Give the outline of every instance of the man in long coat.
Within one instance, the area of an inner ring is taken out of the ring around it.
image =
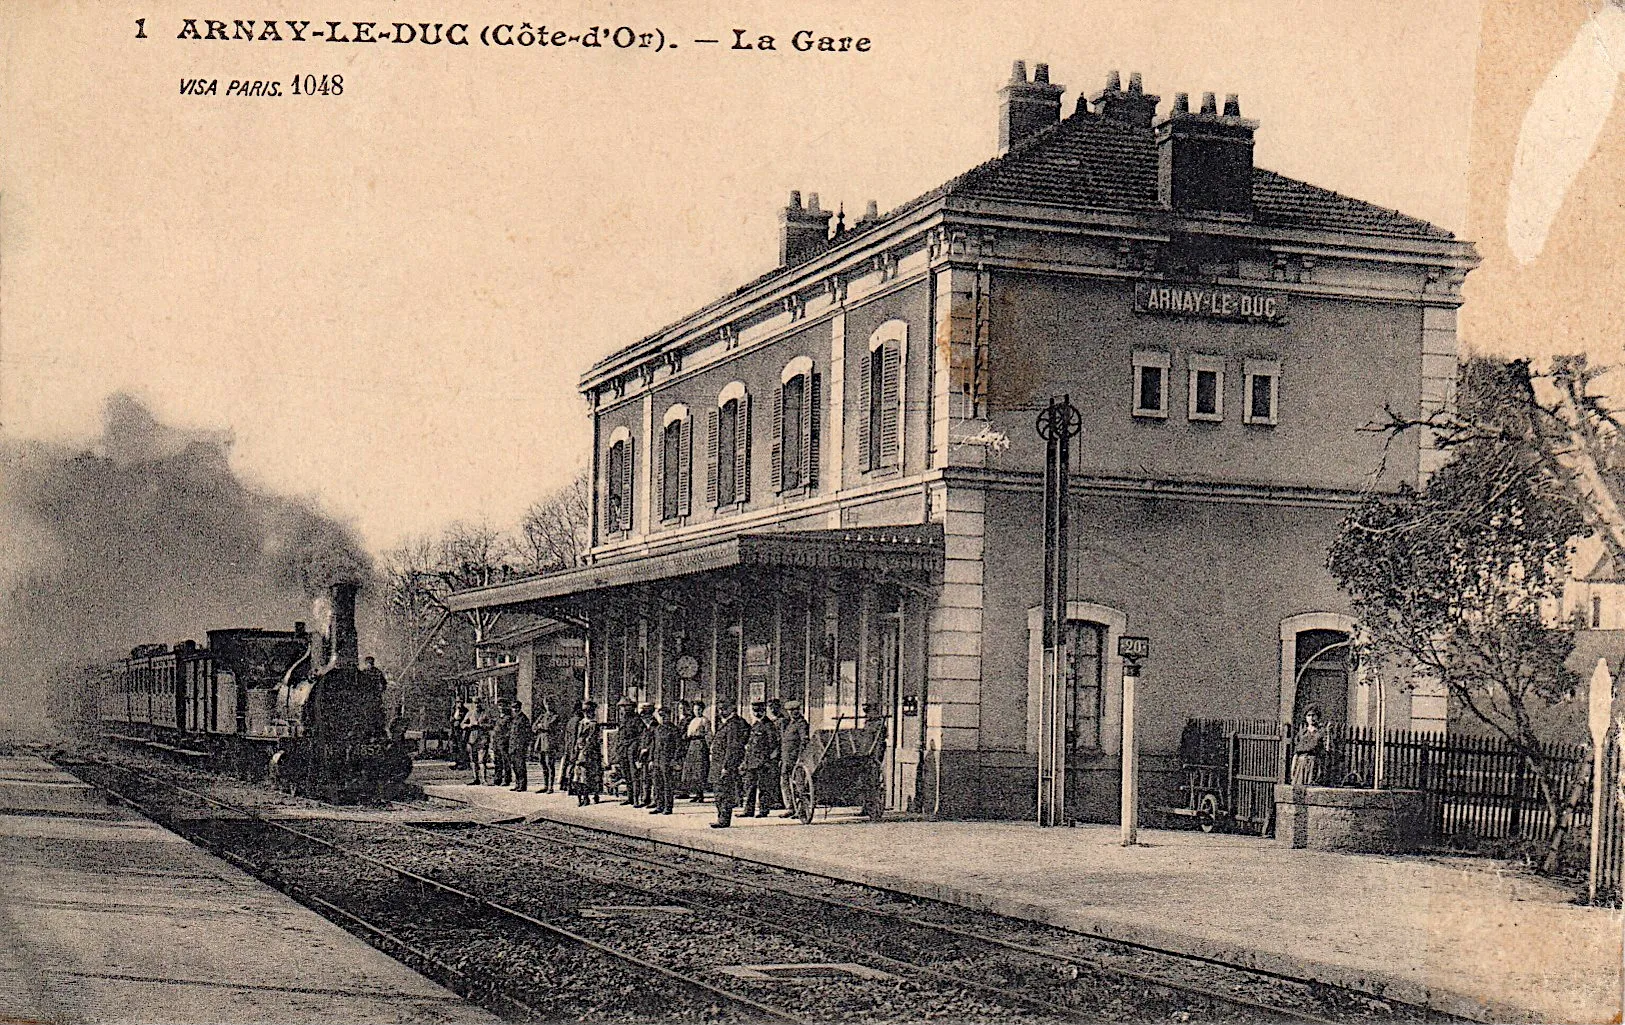
[[[780,787],[785,810],[781,813],[781,817],[791,817],[795,812],[791,794],[790,779],[796,764],[808,744],[810,736],[810,724],[801,711],[801,703],[795,699],[784,702],[785,715],[781,721],[780,752]]]
[[[752,707],[755,721],[751,726],[743,766],[744,789],[742,814],[746,816],[767,817],[771,788],[776,790],[778,782],[775,766],[778,758],[779,738],[777,728],[767,713],[765,702],[755,702]]]
[[[739,804],[742,782],[741,775],[751,728],[733,706],[729,706],[722,721],[716,727],[712,744],[712,760],[721,768],[717,796],[717,821],[711,823],[712,828],[725,828],[730,827],[733,809]]]
[[[647,770],[650,774],[651,796],[651,814],[674,814],[674,756],[684,742],[683,735],[673,722],[671,711],[665,707],[656,711],[655,724],[649,728],[649,761]]]
[[[522,702],[516,699],[511,702],[511,713],[506,737],[509,763],[513,782],[512,790],[522,792],[528,789],[528,756],[532,738],[532,727],[528,715],[523,711]]]

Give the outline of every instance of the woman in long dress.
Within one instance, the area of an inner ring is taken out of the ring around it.
[[[600,802],[603,782],[603,762],[600,726],[595,717],[596,703],[584,703],[575,743],[575,765],[574,772],[575,790],[579,806]]]
[[[697,701],[692,704],[693,716],[685,732],[687,745],[682,770],[682,784],[692,801],[704,803],[710,772],[710,745],[712,730],[710,720],[706,717],[703,703]]]

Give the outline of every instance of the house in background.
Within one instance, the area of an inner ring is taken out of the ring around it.
[[[595,364],[581,379],[592,417],[592,547],[585,567],[453,596],[452,609],[503,608],[587,622],[587,693],[601,704],[698,698],[718,707],[773,696],[801,698],[816,726],[884,718],[888,804],[941,816],[1027,817],[1035,810],[1039,734],[1065,732],[1068,815],[1113,822],[1118,811],[1124,634],[1148,636],[1152,651],[1139,692],[1145,802],[1172,802],[1180,731],[1193,716],[1297,721],[1311,701],[1333,720],[1371,721],[1372,685],[1349,669],[1350,608],[1323,565],[1345,513],[1366,494],[1420,482],[1441,460],[1424,435],[1394,443],[1361,428],[1392,411],[1411,416],[1453,401],[1461,282],[1478,260],[1472,246],[1430,223],[1253,166],[1255,122],[1242,116],[1238,97],[1161,100],[1115,75],[1063,117],[1063,88],[1018,63],[1000,94],[997,156],[882,216],[873,204],[852,224],[796,192],[782,211],[777,267]],[[1033,422],[1051,396],[1065,394],[1082,413],[1082,433],[1073,445],[1065,701],[1040,722],[1043,446]],[[1387,685],[1389,723],[1442,727],[1444,695]]]

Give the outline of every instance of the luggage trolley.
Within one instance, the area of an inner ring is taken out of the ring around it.
[[[816,807],[859,806],[872,821],[880,821],[885,810],[882,764],[885,748],[884,719],[872,719],[869,725],[859,727],[855,720],[843,727],[843,719],[838,717],[834,728],[811,731],[807,746],[791,771],[790,794],[794,814],[805,824],[811,824]]]
[[[1195,719],[1188,721],[1181,736],[1180,757],[1183,780],[1180,787],[1186,798],[1184,806],[1156,808],[1164,814],[1194,819],[1201,831],[1239,831],[1267,836],[1274,819],[1273,786],[1285,778],[1286,726],[1268,721]]]

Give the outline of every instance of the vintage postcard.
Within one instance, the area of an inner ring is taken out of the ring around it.
[[[1625,768],[1615,679],[1625,671],[1625,204],[1625,4],[1618,0],[1210,0],[930,3],[597,0],[8,0],[0,26],[0,1022],[1618,1022],[1624,1007]]]

